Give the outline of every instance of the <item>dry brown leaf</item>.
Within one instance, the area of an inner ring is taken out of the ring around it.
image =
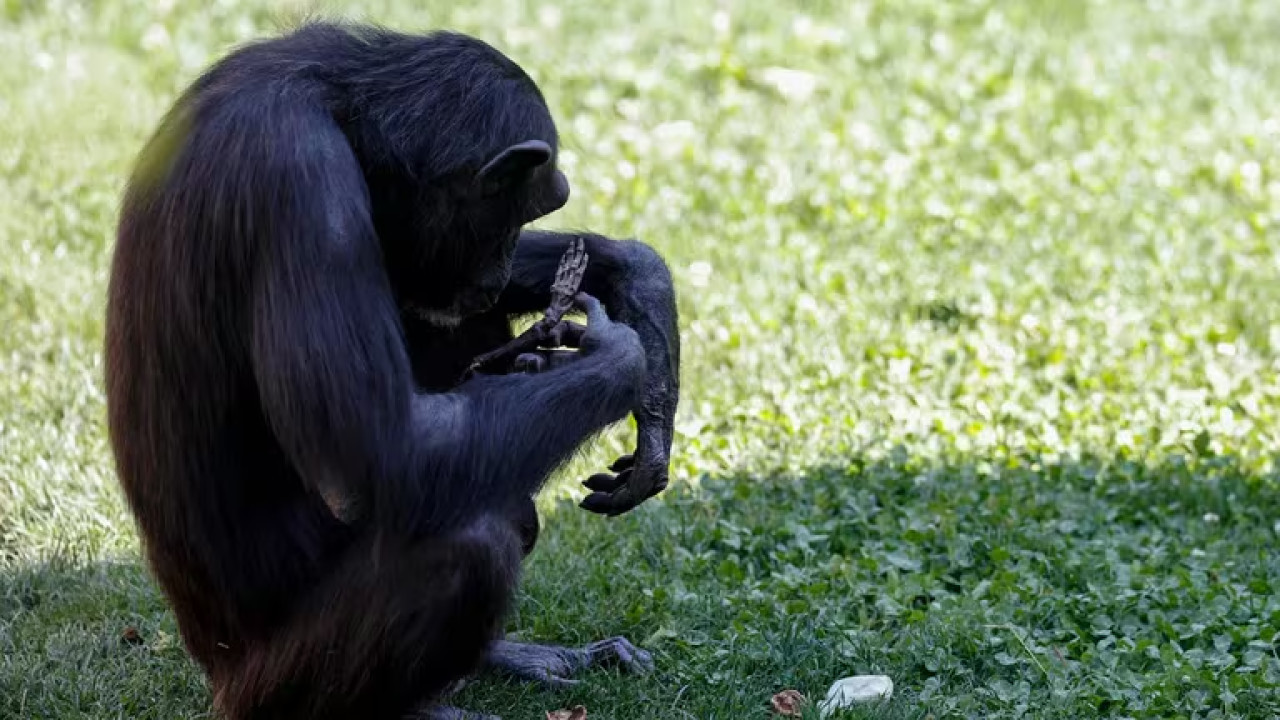
[[[801,717],[803,708],[808,702],[804,695],[796,690],[788,689],[775,694],[771,699],[771,707],[776,714],[786,717]]]
[[[144,642],[139,632],[136,628],[129,626],[124,629],[120,634],[120,638],[123,643],[131,645],[140,645]]]
[[[587,712],[584,706],[578,705],[571,709],[564,709],[553,711],[546,712],[546,720],[586,720],[587,716]]]

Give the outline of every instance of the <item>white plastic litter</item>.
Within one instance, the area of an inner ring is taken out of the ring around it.
[[[829,689],[820,706],[820,711],[823,718],[828,717],[837,710],[858,704],[890,699],[893,691],[893,682],[888,676],[876,675],[864,675],[847,677],[836,681]]]

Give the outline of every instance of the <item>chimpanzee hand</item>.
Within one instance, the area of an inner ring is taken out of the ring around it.
[[[610,516],[624,514],[665,489],[668,484],[668,460],[656,454],[646,453],[638,462],[636,458],[642,451],[639,447],[636,453],[621,456],[608,468],[616,474],[600,473],[591,476],[582,484],[593,492],[580,503],[580,507],[589,511]]]
[[[579,351],[584,357],[607,352],[615,363],[612,367],[618,374],[618,381],[635,385],[638,389],[643,380],[645,372],[645,353],[637,334],[632,328],[611,320],[598,300],[589,294],[581,292],[575,296],[575,303],[587,314],[588,324],[579,341]]]

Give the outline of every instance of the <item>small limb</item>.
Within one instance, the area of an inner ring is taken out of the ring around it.
[[[626,473],[634,467],[635,462],[633,453],[618,458],[609,468],[615,475],[608,473],[598,473],[589,477],[583,484],[588,489],[594,492],[611,493],[626,484],[628,478]]]
[[[479,356],[473,360],[468,375],[478,371],[501,371],[512,364],[517,357],[542,347],[576,346],[576,342],[586,330],[580,325],[563,320],[564,316],[574,308],[576,295],[586,270],[589,258],[585,250],[585,243],[581,238],[577,238],[569,244],[562,258],[552,285],[550,303],[542,318],[525,331],[502,346]]]
[[[559,322],[565,315],[573,309],[575,296],[578,292],[587,268],[589,257],[585,250],[584,240],[580,236],[571,241],[562,258],[550,290],[551,299],[545,317],[554,324]]]
[[[528,682],[535,682],[551,688],[570,688],[580,683],[574,677],[583,670],[596,666],[615,667],[638,675],[653,671],[654,663],[651,654],[635,646],[625,638],[615,637],[577,648],[537,645],[502,641],[494,645],[486,661],[490,668],[507,675]]]

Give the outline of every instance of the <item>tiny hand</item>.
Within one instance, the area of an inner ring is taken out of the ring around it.
[[[589,260],[583,239],[579,237],[573,240],[562,258],[551,288],[551,306],[548,310],[548,318],[559,319],[573,307],[575,295],[581,284]]]

